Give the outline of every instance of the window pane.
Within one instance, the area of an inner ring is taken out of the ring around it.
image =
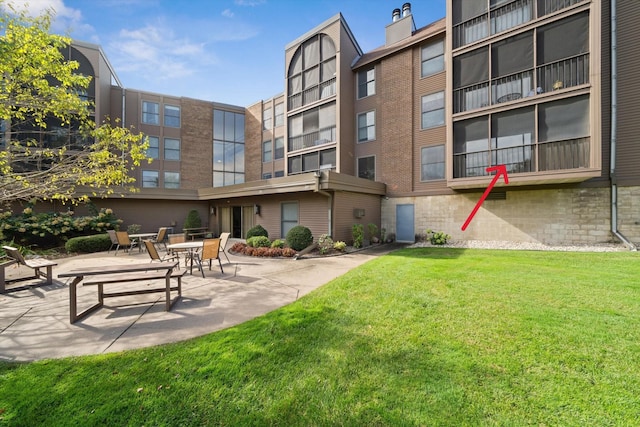
[[[289,157],[288,166],[289,173],[298,173],[302,171],[302,160],[301,156],[296,156],[292,157]]]
[[[587,95],[539,105],[539,138],[539,142],[557,141],[585,137],[589,136],[589,99]]]
[[[422,129],[443,125],[445,120],[444,113],[444,92],[438,92],[438,93],[427,95],[422,97]]]
[[[538,30],[537,49],[538,47],[538,65],[550,63],[589,51],[589,15],[585,13],[544,26]]]
[[[319,63],[319,43],[317,37],[305,43],[303,47],[304,60],[303,64],[304,70]]]
[[[534,108],[524,108],[503,113],[492,114],[491,130],[492,134],[491,148],[501,148],[525,145],[529,145],[533,142],[534,128]]]
[[[294,55],[291,61],[289,75],[290,77],[295,74],[299,74],[302,70],[302,64],[301,57],[302,59],[301,49],[299,49]]]
[[[158,171],[142,171],[142,187],[147,188],[156,188],[158,187],[159,175]]]
[[[280,159],[284,158],[284,137],[280,137],[275,139],[275,144],[274,159]]]
[[[213,186],[216,187],[220,187],[224,186],[224,173],[222,172],[214,172],[213,175]]]
[[[235,141],[235,114],[231,112],[225,111],[224,114],[224,129],[225,133],[224,140],[229,141]]]
[[[180,186],[180,174],[177,172],[165,172],[164,175],[164,187],[167,188],[179,188]]]
[[[375,159],[374,155],[369,157],[358,158],[358,177],[367,179],[371,180],[375,180]]]
[[[319,167],[319,158],[318,160],[319,155],[318,152],[310,153],[303,155],[303,171],[310,171],[317,170]]]
[[[271,108],[265,108],[263,112],[263,129],[266,130],[270,130],[272,127],[272,112]]]
[[[235,144],[231,142],[224,142],[224,172],[233,172],[235,169]],[[225,181],[226,183],[226,178]]]
[[[375,69],[373,67],[367,70],[361,71],[358,74],[358,98],[361,98],[375,94]]]
[[[421,155],[421,181],[444,179],[445,175],[445,145],[439,145],[435,146],[422,148]]]
[[[304,73],[304,89],[307,89],[311,87],[317,86],[319,83],[319,69],[318,67],[314,67],[310,69],[307,69]]]
[[[168,138],[164,138],[164,156],[165,160],[180,160],[180,140],[176,139]]]
[[[223,140],[224,138],[224,112],[220,110],[214,110],[214,114],[213,118],[214,122],[213,125],[214,135],[214,139]]]
[[[234,141],[244,143],[245,141],[244,130],[245,118],[244,114],[234,113],[235,117],[235,130]]]
[[[333,57],[336,55],[336,51],[335,46],[332,40],[329,36],[323,35],[321,35],[322,53],[322,59],[325,60],[329,58]]]
[[[244,152],[244,148],[245,148],[244,144],[236,143],[235,146],[235,169],[236,175],[243,175],[245,171]],[[238,182],[239,178],[236,176],[236,183]],[[245,178],[242,176],[242,181]]]
[[[533,68],[533,32],[529,32],[492,44],[491,63],[491,70],[493,78],[505,76]]]
[[[148,124],[159,125],[159,104],[153,102],[143,101],[142,108],[142,122]]]
[[[281,103],[275,106],[275,126],[278,127],[284,125],[284,105],[285,104]]]
[[[459,88],[487,81],[489,77],[488,47],[475,50],[469,53],[457,56],[453,59],[454,63],[454,87]]]
[[[488,117],[479,117],[481,118],[471,119],[460,121],[454,123],[454,153],[460,153],[482,151],[489,149],[488,126]]]
[[[327,150],[324,150],[320,152],[320,167],[323,168],[328,169],[330,165],[334,169],[336,165],[336,152],[335,148]]]
[[[159,157],[159,138],[154,136],[148,136],[148,139],[149,147],[146,151],[146,155],[154,159],[158,159]]]
[[[170,127],[180,127],[180,107],[169,105],[164,105],[164,125]]]
[[[214,141],[213,150],[213,170],[224,171],[224,143],[221,141]]]
[[[262,161],[264,162],[268,162],[272,161],[272,145],[271,147],[272,142],[270,140],[268,141],[264,141],[263,144],[263,157]]]

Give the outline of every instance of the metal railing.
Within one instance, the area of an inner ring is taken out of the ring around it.
[[[581,138],[550,142],[533,145],[526,145],[467,153],[454,154],[453,162],[454,178],[461,178],[481,176],[487,176],[486,168],[493,165],[505,165],[508,173],[523,173],[541,171],[563,170],[589,167],[590,147],[590,137]]]
[[[336,141],[336,125],[324,128],[316,131],[310,132],[300,135],[289,137],[288,142],[288,152],[299,150],[310,147],[327,144]]]
[[[455,90],[453,94],[454,113],[457,113],[487,106],[489,105],[489,96],[488,92],[489,86],[489,82],[484,82]]]
[[[543,16],[571,6],[578,3],[585,1],[586,0],[538,0],[538,16]]]
[[[304,90],[304,91],[293,94],[288,97],[288,109],[292,110],[317,101],[323,99],[336,95],[336,77],[328,80]]]
[[[526,71],[506,76],[492,80],[491,84],[492,104],[510,101],[521,98],[528,95],[533,89],[533,70]]]
[[[488,36],[488,23],[487,14],[483,14],[479,16],[453,26],[453,38],[454,48],[460,47],[473,42],[479,40]]]
[[[589,82],[589,52],[537,67],[536,71],[537,81],[537,87],[541,87],[544,92],[585,84]]]
[[[490,15],[491,34],[496,34],[531,20],[534,14],[533,5],[533,0],[517,0],[495,9],[491,10]]]

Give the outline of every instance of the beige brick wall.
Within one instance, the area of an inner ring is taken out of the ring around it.
[[[464,232],[461,228],[483,193],[471,193],[440,196],[407,197],[393,198],[382,201],[382,227],[395,234],[395,205],[400,204],[415,204],[415,234],[423,234],[428,229],[447,232],[456,240],[490,240],[532,242],[561,245],[572,244],[588,244],[616,242],[610,231],[610,188],[580,188],[575,189],[524,190],[507,192],[507,200],[485,200]],[[619,231],[629,240],[640,243],[640,199],[640,187],[624,187],[619,190]]]
[[[262,102],[249,106],[245,111],[245,182],[256,181],[262,179],[261,171],[261,167],[257,167],[262,164],[262,139],[263,135],[262,126]]]
[[[212,128],[213,114],[211,103],[183,97],[181,104],[182,113],[181,128],[181,157],[180,184],[182,189],[194,189],[212,186],[213,142],[213,132]]]

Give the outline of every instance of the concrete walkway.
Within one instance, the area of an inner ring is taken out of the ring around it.
[[[222,255],[224,274],[214,265],[211,271],[205,268],[205,279],[198,270],[183,277],[182,297],[169,312],[164,311],[164,293],[160,293],[112,298],[105,301],[105,306],[73,324],[69,323],[69,292],[68,281],[55,280],[53,285],[11,290],[11,288],[38,281],[14,283],[6,294],[0,294],[0,361],[25,361],[121,351],[181,341],[233,326],[293,302],[320,286],[366,262],[397,247],[392,245],[384,245],[376,248],[339,256],[297,259],[274,259],[229,255],[230,263]],[[54,271],[54,279],[59,274],[79,267],[148,262],[149,256],[134,249],[131,255],[119,252],[117,256],[105,252],[59,259]],[[78,309],[81,311],[97,302],[97,290],[95,286],[78,286]],[[23,267],[7,268],[7,279],[27,276],[33,272]],[[105,291],[113,291],[117,285],[105,286]]]

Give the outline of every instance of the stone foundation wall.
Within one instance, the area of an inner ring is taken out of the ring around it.
[[[564,189],[507,191],[505,200],[485,200],[465,230],[460,230],[482,195],[480,192],[441,196],[407,197],[392,198],[382,201],[382,226],[389,232],[396,233],[396,204],[415,204],[415,234],[422,235],[428,229],[446,232],[455,240],[493,240],[523,242],[535,242],[554,245],[587,244],[618,242],[611,232],[610,188],[580,188],[576,189]],[[618,230],[630,241],[640,244],[640,187],[624,187],[618,189]]]

